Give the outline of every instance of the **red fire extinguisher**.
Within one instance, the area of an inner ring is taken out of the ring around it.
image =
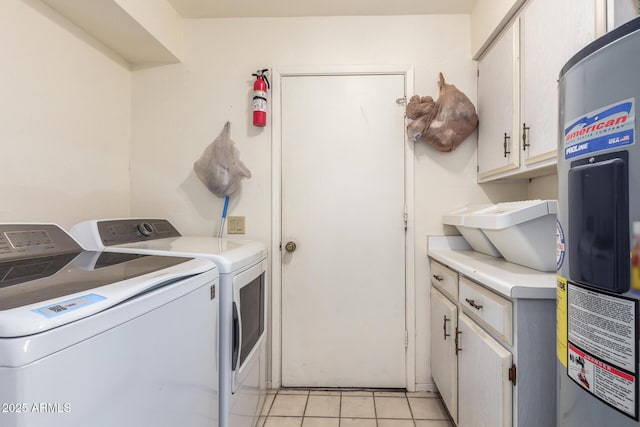
[[[253,87],[253,126],[264,127],[266,124],[267,94],[267,89],[270,88],[269,82],[267,77],[268,75],[268,69],[261,69],[251,75],[256,77]]]

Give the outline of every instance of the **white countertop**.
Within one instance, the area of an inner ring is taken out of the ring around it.
[[[458,244],[452,246],[448,244],[457,240],[448,236],[444,238],[448,241],[444,242],[438,238],[445,236],[429,236],[428,245],[428,256],[467,277],[498,293],[510,298],[545,299],[556,299],[556,272],[543,272],[508,262],[501,258],[497,258],[473,251],[467,246]]]

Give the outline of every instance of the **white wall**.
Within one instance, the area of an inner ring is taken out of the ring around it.
[[[0,74],[2,78],[2,90],[0,94],[0,145],[2,149],[2,166],[0,170],[0,221],[51,221],[67,227],[83,219],[98,216],[123,216],[129,213],[130,90],[131,76],[125,63],[38,0],[0,1],[0,37],[3,49],[0,59]]]
[[[556,174],[549,175],[532,179],[528,186],[528,199],[558,199],[558,175]]]
[[[232,122],[231,132],[244,161],[254,176],[243,182],[240,193],[233,196],[229,214],[246,216],[247,238],[258,239],[271,246],[271,128],[259,129],[251,125],[250,100],[253,79],[250,74],[260,68],[318,65],[346,65],[413,64],[415,68],[415,89],[418,94],[436,96],[438,72],[442,71],[449,82],[455,84],[475,102],[475,63],[470,59],[470,16],[450,16],[293,18],[194,20],[185,21],[184,63],[133,72],[132,189],[132,214],[167,217],[186,233],[214,234],[217,229],[223,202],[208,192],[192,172],[192,166],[203,150],[217,135],[227,120]],[[417,338],[417,381],[420,387],[430,387],[428,335],[428,267],[426,255],[426,235],[443,233],[440,217],[445,212],[468,202],[501,201],[526,197],[526,183],[476,185],[476,139],[475,134],[453,153],[442,153],[421,144],[416,147],[415,200]]]

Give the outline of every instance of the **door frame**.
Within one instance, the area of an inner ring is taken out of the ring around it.
[[[282,383],[282,299],[282,259],[280,245],[282,229],[282,195],[281,184],[282,178],[281,85],[283,77],[314,76],[383,75],[403,75],[405,82],[405,104],[413,93],[414,87],[414,67],[409,65],[385,65],[359,66],[313,66],[272,68],[272,135],[272,224],[271,247],[271,332],[270,349],[271,357],[270,388],[280,388]],[[405,197],[407,220],[407,228],[405,238],[405,325],[408,337],[405,352],[405,383],[408,391],[416,391],[416,347],[415,272],[414,169],[414,144],[404,133],[405,157]]]

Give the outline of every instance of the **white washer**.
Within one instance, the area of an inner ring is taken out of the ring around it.
[[[263,244],[254,241],[198,236],[182,236],[167,219],[111,219],[87,221],[76,225],[69,231],[85,248],[124,253],[143,253],[157,255],[166,255],[207,257],[216,263],[220,276],[220,305],[219,336],[220,341],[219,368],[219,417],[220,427],[254,427],[257,423],[266,395],[266,351],[267,251]]]
[[[0,224],[0,406],[0,425],[13,427],[157,426],[174,427],[179,425],[209,427],[218,425],[217,409],[218,393],[216,333],[218,304],[218,273],[214,263],[206,259],[86,252],[61,228],[52,224]]]

